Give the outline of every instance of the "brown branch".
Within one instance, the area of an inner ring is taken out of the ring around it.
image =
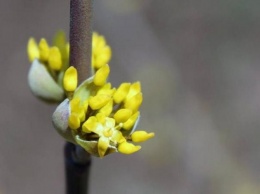
[[[92,37],[92,8],[93,0],[71,0],[70,3],[70,65],[76,68],[78,72],[78,82],[79,84],[86,79],[90,75],[91,59]]]

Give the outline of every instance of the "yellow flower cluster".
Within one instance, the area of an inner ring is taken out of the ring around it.
[[[112,54],[110,46],[108,46],[104,37],[94,32],[92,42],[92,72],[93,76],[86,80],[78,86],[77,70],[73,67],[69,67],[69,44],[66,40],[65,32],[57,32],[51,47],[45,39],[41,39],[38,44],[33,37],[29,39],[27,49],[29,59],[32,64],[28,76],[29,85],[33,93],[37,96],[49,102],[53,101],[58,102],[62,102],[57,108],[53,115],[53,124],[57,130],[66,140],[81,146],[90,153],[99,157],[103,157],[109,153],[118,152],[126,154],[131,154],[141,149],[141,146],[132,144],[145,141],[153,137],[155,133],[148,133],[144,131],[135,131],[140,115],[139,108],[143,100],[140,82],[130,83],[123,83],[117,88],[112,87],[110,82],[106,82],[110,72],[109,62]]]
[[[69,49],[69,45],[66,41],[65,34],[61,31],[56,34],[56,35],[53,42],[53,46],[49,46],[48,42],[43,38],[40,40],[38,44],[37,43],[35,39],[31,37],[28,42],[27,50],[29,59],[30,63],[31,62],[36,59],[37,59],[41,62],[47,65],[47,68],[50,68],[50,71],[60,71],[62,68],[66,70],[68,66]]]
[[[97,156],[102,157],[109,153],[117,151],[126,154],[131,154],[139,150],[141,147],[135,145],[129,142],[143,142],[154,136],[154,133],[148,133],[144,131],[139,131],[133,132],[137,124],[140,114],[138,110],[142,102],[142,96],[140,82],[130,83],[123,83],[117,88],[112,88],[111,83],[107,82],[107,80],[110,70],[109,66],[106,64],[97,69],[93,77],[90,78],[84,82],[77,88],[75,84],[77,77],[77,72],[74,67],[70,67],[66,72],[63,80],[65,88],[68,92],[72,92],[71,88],[75,90],[73,95],[70,100],[70,115],[68,120],[68,124],[71,130],[73,130],[74,135],[81,139],[78,143],[95,141],[97,142]]]
[[[38,61],[38,63],[44,66],[45,70],[53,80],[50,81],[55,83],[56,85],[62,89],[60,90],[68,91],[63,88],[67,86],[63,85],[63,77],[65,72],[69,66],[69,44],[66,40],[66,36],[63,31],[59,31],[54,37],[52,46],[49,45],[47,41],[43,38],[37,43],[35,39],[31,37],[28,42],[27,49],[28,57],[30,62]],[[110,46],[106,42],[104,36],[97,34],[99,33],[94,32],[92,38],[92,68],[94,73],[98,69],[106,64],[110,61],[112,54]],[[33,91],[34,94],[40,94],[44,93],[44,91]],[[44,96],[54,96],[49,94],[47,94],[43,96],[39,95],[37,96],[44,98]],[[39,77],[37,81],[38,83],[40,78]],[[30,86],[34,84],[31,82]],[[31,88],[32,91],[35,88]],[[61,98],[55,98],[56,100]],[[46,100],[51,100],[50,98]]]

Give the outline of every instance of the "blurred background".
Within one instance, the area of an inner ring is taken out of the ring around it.
[[[142,83],[144,101],[141,109],[142,117],[139,128],[155,132],[157,137],[143,144],[141,151],[133,155],[112,154],[103,159],[93,158],[90,182],[90,194],[106,193],[111,194],[236,194],[260,194],[260,99],[260,22],[259,1],[253,0],[189,0],[178,1],[174,0],[95,0],[94,5],[94,14],[93,29],[105,36],[113,51],[110,81],[116,86],[123,81],[133,82],[139,79]],[[34,0],[0,0],[0,22],[1,26],[0,41],[1,77],[0,94],[0,194],[46,194],[65,194],[63,156],[64,141],[52,127],[51,116],[56,106],[49,106],[36,99],[30,92],[27,83],[27,74],[30,66],[26,52],[27,41],[30,36],[51,40],[57,30],[62,29],[68,34],[69,30],[69,0]]]

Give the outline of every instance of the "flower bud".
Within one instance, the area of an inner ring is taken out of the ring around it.
[[[77,71],[75,67],[72,66],[68,68],[65,72],[63,80],[63,85],[65,90],[69,92],[73,92],[77,87],[78,77]]]
[[[146,141],[151,138],[154,137],[154,133],[148,133],[145,131],[136,131],[131,135],[132,141],[137,143]]]
[[[69,99],[66,99],[57,107],[52,116],[52,122],[57,132],[68,141],[74,143],[75,143],[73,132],[74,131],[70,129],[68,125],[68,120],[70,116],[70,108]]]
[[[63,89],[59,86],[51,76],[44,65],[39,62],[36,58],[33,62],[29,71],[28,78],[29,87],[34,95],[44,100],[49,101],[60,101],[64,99],[64,93]]]
[[[98,70],[97,71],[94,76],[94,84],[98,86],[103,86],[106,82],[107,79],[110,72],[110,69],[108,65],[107,64],[103,66]]]
[[[131,154],[135,152],[136,152],[141,149],[141,146],[136,146],[133,144],[126,142],[121,143],[118,147],[118,151],[121,153],[126,154]]]

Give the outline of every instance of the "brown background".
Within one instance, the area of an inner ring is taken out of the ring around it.
[[[91,170],[90,193],[125,194],[172,194],[256,194],[260,193],[260,81],[260,3],[256,0],[182,0],[96,0],[94,4],[94,29],[105,35],[113,50],[113,58],[111,62],[111,82],[116,86],[123,81],[141,80],[145,99],[142,108],[142,118],[138,128],[156,132],[156,137],[143,145],[141,152],[128,156],[117,154],[111,155],[103,159],[93,158],[93,166]],[[69,1],[55,0],[0,0],[0,57],[1,61],[0,92],[0,194],[58,194],[64,193],[63,148],[64,141],[53,129],[50,118],[55,106],[49,106],[36,99],[30,92],[27,85],[27,73],[30,65],[27,59],[26,50],[27,41],[30,36],[38,38],[45,37],[50,40],[58,29],[64,29],[68,34],[69,18]]]

